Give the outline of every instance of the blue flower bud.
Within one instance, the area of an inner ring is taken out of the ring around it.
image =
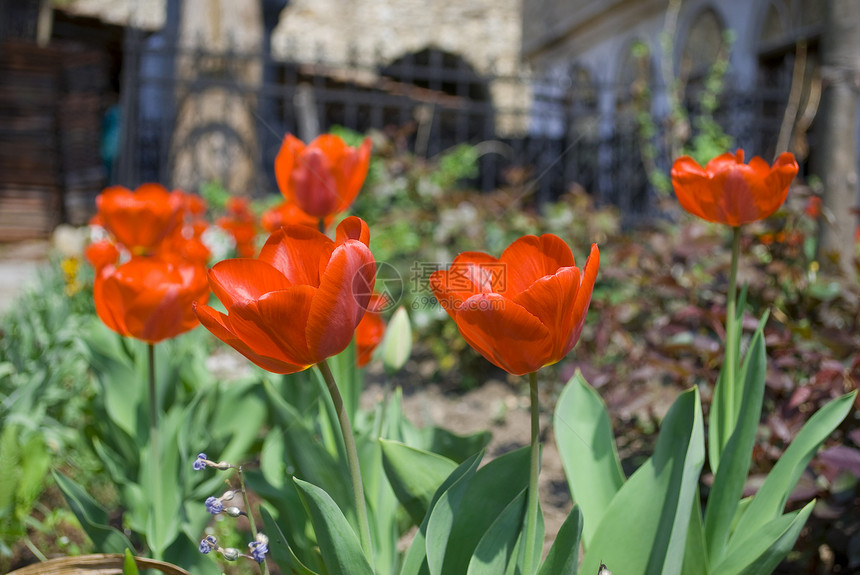
[[[205,505],[207,510],[210,514],[217,515],[223,511],[223,505],[221,501],[213,496],[209,496],[205,501]]]
[[[259,563],[263,563],[265,561],[265,557],[268,552],[268,548],[267,543],[269,539],[264,536],[258,536],[258,540],[248,544],[252,558]]]
[[[217,546],[217,541],[215,537],[210,535],[200,541],[199,547],[199,551],[203,554],[207,554],[211,552]]]
[[[197,471],[205,469],[206,465],[206,460],[208,459],[205,453],[200,453],[195,460],[192,465],[193,469]]]

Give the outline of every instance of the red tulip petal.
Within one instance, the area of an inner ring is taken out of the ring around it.
[[[224,305],[229,310],[231,306],[240,301],[256,300],[267,292],[285,289],[291,286],[290,281],[280,272],[271,265],[263,261],[245,258],[235,258],[216,263],[208,274],[210,284],[215,295]]]
[[[367,137],[357,149],[350,149],[343,157],[340,162],[339,170],[341,177],[342,193],[341,202],[338,208],[338,212],[346,210],[356,198],[366,179],[370,161],[370,156],[372,144],[370,139]]]
[[[275,161],[275,167],[276,181],[283,196],[288,200],[294,202],[295,200],[295,193],[291,183],[290,177],[294,167],[297,156],[306,147],[303,142],[289,133],[285,138],[277,155]]]
[[[265,294],[257,301],[240,302],[230,308],[227,320],[233,332],[256,352],[262,355],[278,358],[297,365],[310,366],[318,361],[309,349],[302,326],[306,325],[313,300],[317,290],[311,286],[301,285],[282,290]]]
[[[356,327],[361,320],[369,304],[376,276],[376,265],[372,254],[366,245],[358,241],[348,240],[334,250],[322,277],[310,311],[306,331],[309,348],[318,361],[336,354],[345,349],[352,339]]]
[[[428,281],[436,299],[443,308],[453,317],[453,311],[467,299],[478,293],[495,293],[504,288],[505,280],[505,266],[492,256],[481,252],[464,252],[457,256],[447,270],[438,270],[432,273]]]
[[[497,294],[478,294],[465,301],[454,316],[461,334],[469,344],[491,362],[512,374],[521,375],[535,371],[550,361],[553,343],[549,331],[537,318],[515,302]]]
[[[302,210],[311,215],[320,218],[336,212],[343,194],[343,190],[339,189],[339,184],[330,160],[321,149],[310,145],[298,156],[290,176],[290,183],[295,195],[295,200]]]
[[[350,239],[359,241],[369,247],[370,235],[369,228],[366,222],[359,217],[351,216],[344,219],[338,226],[336,230],[336,244],[341,244]]]
[[[284,374],[292,373],[306,369],[306,366],[295,365],[284,360],[262,355],[253,349],[241,339],[231,330],[227,321],[227,316],[206,305],[195,305],[194,310],[202,325],[222,341],[233,348],[258,366],[270,372]]]
[[[384,321],[378,314],[369,312],[365,314],[355,330],[355,338],[357,353],[357,363],[358,367],[364,367],[370,360],[375,349],[384,338],[386,326]]]
[[[108,328],[124,336],[129,336],[128,328],[125,323],[124,302],[118,283],[111,275],[98,275],[95,279],[93,288],[95,308],[98,316]]]
[[[722,171],[731,169],[739,165],[743,165],[744,161],[744,151],[740,149],[734,154],[728,152],[719,155],[710,160],[706,165],[703,171],[708,174],[714,174]]]
[[[297,225],[288,225],[272,234],[262,249],[258,259],[270,264],[278,270],[294,285],[309,285],[315,287],[319,286],[321,273],[334,247],[334,242],[319,231],[307,226]]]
[[[559,268],[575,266],[574,258],[570,249],[564,241],[552,234],[545,234],[539,237],[535,236],[524,236],[515,241],[504,251],[499,259],[505,264],[506,292],[509,297],[513,297],[517,294],[525,290],[541,277],[554,274]]]
[[[565,347],[565,354],[571,350],[577,342],[580,336],[584,326],[599,268],[600,257],[597,244],[592,244],[589,255],[584,266],[584,271],[581,272],[581,282],[576,294],[576,300],[572,311],[573,325],[573,329],[569,334]]]
[[[552,338],[552,348],[549,361],[553,363],[559,360],[571,350],[567,346],[570,335],[578,320],[573,313],[581,279],[580,270],[575,267],[567,267],[559,269],[555,274],[538,279],[529,288],[515,296],[514,301],[538,318],[544,326],[548,328]]]
[[[671,173],[673,187],[680,204],[688,212],[705,220],[717,223],[725,223],[717,219],[716,202],[714,195],[714,189],[711,184],[710,178],[696,161],[689,157],[685,156],[675,160]]]

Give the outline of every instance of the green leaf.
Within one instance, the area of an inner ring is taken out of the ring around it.
[[[123,575],[139,575],[139,571],[133,554],[130,549],[126,548],[125,553],[123,565]]]
[[[520,492],[505,508],[482,536],[469,562],[467,575],[496,575],[504,573],[512,555],[523,525],[526,505],[526,489]]]
[[[411,447],[399,442],[380,439],[384,470],[399,501],[406,509],[416,524],[421,524],[428,510],[430,503],[437,489],[458,465],[447,458]]]
[[[260,507],[260,511],[266,532],[269,538],[269,543],[270,555],[283,573],[289,573],[299,575],[319,575],[307,567],[297,558],[282,531],[265,507]]]
[[[493,460],[480,469],[468,480],[462,493],[457,499],[442,496],[431,514],[427,532],[428,546],[428,563],[432,573],[463,573],[467,570],[471,557],[484,534],[503,511],[528,484],[530,448],[524,447]],[[445,540],[444,557],[440,565],[437,554],[431,555],[431,543],[439,551],[439,542]],[[447,531],[444,535],[439,532],[443,529]]]
[[[285,445],[283,434],[277,428],[267,433],[262,446],[260,458],[260,469],[264,478],[275,488],[283,488],[286,471],[284,463]]]
[[[749,470],[756,435],[760,421],[766,374],[766,358],[763,331],[759,328],[754,336],[742,370],[743,380],[743,395],[737,421],[730,439],[725,446],[708,500],[704,521],[709,563],[711,567],[719,563],[725,550],[731,527]]]
[[[67,477],[54,471],[53,476],[71,509],[77,518],[85,532],[93,542],[96,551],[107,553],[123,553],[125,549],[134,547],[123,533],[109,525],[107,512],[76,483]]]
[[[447,498],[447,502],[442,503],[448,505],[453,501],[458,504],[460,498],[465,491],[465,487],[474,475],[483,456],[483,452],[479,452],[460,464],[445,480],[435,493],[427,513],[406,554],[401,571],[401,575],[430,575],[428,556],[432,552],[438,559],[438,563],[440,567],[444,554],[448,531],[444,530],[439,531],[432,543],[427,539],[430,518],[437,505],[443,498]],[[460,486],[454,491],[450,490],[456,485]]]
[[[777,462],[741,517],[733,532],[729,546],[733,546],[735,539],[744,539],[757,533],[764,524],[780,516],[790,493],[794,488],[801,474],[826,438],[844,419],[850,411],[857,394],[856,390],[830,402],[813,414]]]
[[[743,315],[746,302],[747,285],[744,285],[738,297],[735,322],[737,327],[731,341],[726,340],[726,349],[732,346],[735,351],[735,358],[737,362],[731,366],[724,362],[715,385],[709,417],[708,442],[708,454],[710,469],[715,475],[718,470],[720,459],[733,431],[739,416],[741,399],[743,394],[739,387],[744,378],[741,372],[741,343]],[[734,373],[735,389],[729,389],[728,382],[728,373],[731,369]],[[762,330],[770,313],[765,313],[759,322],[757,330]]]
[[[709,575],[769,575],[792,549],[815,504],[814,499],[800,510],[779,517],[764,524],[753,534],[741,541],[734,538],[724,554],[724,560],[711,571]]]
[[[561,527],[537,575],[577,575],[579,559],[579,547],[583,526],[583,516],[579,505],[574,505]]]
[[[44,485],[44,479],[51,466],[51,455],[46,447],[44,437],[40,434],[34,434],[23,447],[23,456],[19,464],[20,475],[15,494],[17,512],[28,515],[33,505],[41,492]]]
[[[699,477],[704,460],[704,435],[701,409],[697,389],[693,388],[679,396],[668,411],[663,421],[654,454],[624,484],[610,503],[586,553],[581,568],[582,573],[597,573],[601,561],[612,557],[612,572],[650,575],[672,575],[681,573],[687,532],[690,524],[690,512],[699,502],[695,500]]]
[[[0,435],[0,517],[13,514],[14,508],[14,496],[21,472],[19,467],[20,455],[19,435],[21,428],[15,424],[6,424]]]
[[[386,328],[386,332],[381,346],[383,361],[386,371],[390,374],[397,372],[403,367],[411,354],[412,346],[412,332],[409,317],[405,308],[401,306],[393,314]]]
[[[559,452],[574,502],[580,506],[584,521],[583,544],[587,549],[611,501],[625,481],[614,439],[609,416],[605,404],[597,392],[586,381],[578,370],[565,387],[557,403],[554,416],[554,430]]]
[[[147,505],[144,509],[147,514],[145,525],[146,529],[147,543],[155,556],[160,558],[178,535],[180,530],[180,523],[177,519],[177,511],[182,506],[181,484],[176,479],[179,475],[179,461],[180,457],[176,439],[179,427],[184,423],[182,417],[185,411],[178,407],[159,419],[158,448],[155,452],[150,444],[145,449],[139,482],[146,494]]]
[[[357,537],[341,511],[329,495],[318,487],[297,478],[293,478],[311,519],[326,569],[330,575],[373,575],[373,571],[361,548]]]
[[[90,347],[92,366],[102,387],[101,398],[111,422],[133,438],[138,435],[138,409],[143,401],[143,392],[146,388],[146,378],[142,379],[139,371],[123,345],[123,338],[108,329],[100,321],[96,321],[88,332],[87,342]]]
[[[699,503],[701,498],[697,488],[690,516],[690,525],[687,535],[682,573],[682,575],[702,575],[708,573],[708,566],[707,547],[705,539],[704,527],[702,514]]]

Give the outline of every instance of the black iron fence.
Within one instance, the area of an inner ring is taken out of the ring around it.
[[[537,201],[550,200],[577,184],[595,196],[599,203],[617,204],[629,222],[653,215],[657,205],[643,163],[643,144],[657,146],[649,165],[667,172],[672,162],[659,134],[643,141],[641,119],[636,111],[617,104],[609,116],[594,94],[620,102],[629,100],[629,86],[590,86],[586,103],[579,99],[574,77],[553,80],[549,88],[536,95],[532,79],[523,74],[480,73],[456,55],[430,49],[388,62],[360,57],[347,62],[289,59],[274,61],[265,55],[178,49],[154,38],[133,38],[126,46],[122,107],[124,129],[116,180],[129,186],[152,180],[193,189],[205,181],[219,180],[235,192],[257,195],[276,192],[272,165],[283,137],[288,131],[306,139],[337,124],[363,133],[372,129],[399,133],[414,153],[431,157],[456,144],[494,142],[481,157],[477,187],[485,191],[504,185],[512,169],[529,174]],[[736,138],[736,144],[764,155],[773,149],[788,89],[744,93],[728,89],[723,94],[717,120]],[[527,94],[507,105],[498,95]],[[658,117],[653,125],[661,128],[664,122]]]

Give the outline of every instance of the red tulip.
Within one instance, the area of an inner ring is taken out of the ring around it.
[[[683,208],[690,213],[711,222],[737,226],[766,218],[773,214],[785,201],[790,184],[798,172],[798,165],[791,153],[782,153],[772,167],[759,157],[754,157],[748,164],[744,164],[744,150],[738,150],[736,154],[723,154],[713,159],[703,168],[692,158],[685,156],[676,160],[671,173],[674,190]]]
[[[363,367],[369,363],[376,348],[382,341],[385,335],[386,325],[380,314],[388,302],[388,298],[384,295],[374,293],[369,303],[367,311],[356,329],[355,334],[358,367]]]
[[[371,146],[370,139],[365,139],[359,148],[348,147],[339,136],[328,134],[321,135],[307,145],[288,133],[275,160],[275,172],[278,185],[286,200],[297,204],[301,210],[314,217],[320,219],[342,212],[353,202],[364,182],[369,166]]]
[[[111,271],[105,268],[104,273],[98,274],[94,283],[94,300],[97,314],[109,328],[124,336],[130,336],[153,344],[188,331],[197,325],[198,321],[193,311],[192,301],[205,302],[208,298],[209,290],[204,266],[187,264],[173,256],[133,256],[130,260]]]
[[[272,233],[276,231],[281,227],[287,225],[304,225],[315,228],[319,228],[319,219],[308,214],[303,211],[293,202],[285,201],[269,209],[264,212],[261,218],[261,225],[267,232]],[[324,219],[324,225],[327,229],[333,219],[333,215]]]
[[[104,227],[133,254],[153,253],[164,238],[168,236],[181,223],[185,202],[184,195],[181,191],[168,192],[162,185],[150,183],[141,185],[134,193],[120,185],[106,188],[96,199],[99,219]]]
[[[448,270],[433,272],[429,281],[437,300],[455,321],[464,339],[489,361],[512,374],[519,375],[535,372],[543,366],[559,361],[575,346],[583,328],[599,266],[599,250],[594,244],[583,270],[575,266],[574,258],[568,246],[556,235],[546,234],[541,236],[524,236],[512,243],[498,259],[480,252],[466,252],[457,256]]]
[[[85,258],[93,267],[98,275],[103,269],[116,264],[119,259],[120,253],[115,244],[107,240],[102,240],[89,244],[85,250]]]
[[[369,230],[365,222],[355,217],[349,217],[338,226],[335,241],[307,226],[286,226],[270,236],[257,259],[239,258],[219,262],[208,272],[212,290],[227,310],[227,315],[205,305],[194,305],[202,324],[220,339],[266,370],[277,373],[291,373],[303,370],[345,349],[352,339],[369,303],[375,279],[376,265],[369,249]]]

